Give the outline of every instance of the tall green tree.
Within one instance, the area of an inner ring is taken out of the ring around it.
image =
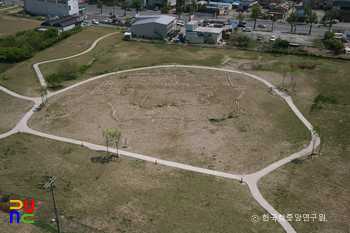
[[[102,131],[102,135],[104,138],[106,142],[107,150],[107,157],[109,153],[108,154],[108,150],[109,142],[113,140],[113,132],[109,129],[103,129]]]
[[[133,5],[134,5],[136,9],[136,13],[138,14],[138,9],[142,7],[141,1],[139,0],[133,0]]]
[[[301,76],[301,74],[300,70],[297,66],[293,66],[292,71],[292,76],[291,81],[292,91],[294,91],[296,84],[298,80]]]
[[[256,5],[254,5],[252,9],[252,12],[250,16],[253,20],[254,18],[254,30],[256,26],[256,21],[259,17],[261,14],[261,10],[260,6]]]
[[[275,21],[276,23],[278,21],[278,17],[276,16],[274,16],[271,18],[272,22],[272,27],[271,31],[275,31],[273,30],[274,28]]]
[[[328,16],[328,21],[330,22],[329,25],[329,31],[330,31],[333,24],[333,20],[336,19],[336,18],[338,15],[339,14],[337,10],[333,9],[329,11]]]
[[[97,8],[100,8],[101,10],[101,15],[102,13],[103,5],[103,1],[98,0],[97,3]]]
[[[128,9],[128,5],[124,3],[123,3],[121,7],[122,10],[123,8],[124,12],[124,16],[126,16],[126,10]]]
[[[42,98],[42,106],[43,104],[45,95],[46,97],[46,104],[47,102],[47,89],[43,86],[39,86],[41,87],[37,89],[38,92]]]
[[[114,133],[113,131],[111,135],[114,140],[115,140],[117,152],[117,157],[118,155],[119,143],[120,143],[122,136],[121,132],[117,130],[116,129]]]
[[[315,11],[314,10],[313,12],[311,7],[305,7],[305,12],[307,16],[306,21],[305,19],[305,23],[309,25],[310,27],[309,34],[311,34],[312,27],[313,25],[318,23],[318,17]]]
[[[240,12],[238,16],[237,17],[238,21],[239,19],[239,25],[241,25],[243,20],[245,16],[244,17],[243,12]]]
[[[192,8],[193,6],[195,8],[195,12],[197,9],[196,0],[191,0]],[[193,12],[194,12],[194,11],[193,10]]]
[[[300,15],[295,13],[291,13],[288,19],[287,18],[287,22],[291,25],[291,32],[293,32],[293,27],[294,29],[294,33],[296,30],[296,25],[297,21],[300,17]]]
[[[324,135],[324,131],[320,126],[314,125],[314,127],[313,125],[314,129],[318,135],[318,136],[320,139],[320,145],[318,154],[319,156],[321,155],[321,151],[323,144]]]

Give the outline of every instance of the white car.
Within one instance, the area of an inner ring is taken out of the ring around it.
[[[251,27],[246,27],[242,29],[242,31],[247,32],[252,32],[252,31]]]
[[[266,28],[266,25],[260,24],[259,23],[258,28]]]
[[[177,23],[177,25],[181,26],[185,26],[185,22],[181,20],[178,20]]]
[[[269,41],[271,42],[275,42],[276,36],[272,35],[274,36],[271,36]]]
[[[98,25],[99,23],[96,19],[92,19],[92,24],[94,24]]]
[[[113,21],[109,18],[107,18],[103,21],[106,22],[111,22]]]

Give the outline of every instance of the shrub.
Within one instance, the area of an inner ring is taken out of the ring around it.
[[[289,46],[289,42],[290,41],[284,40],[279,36],[275,41],[275,45],[278,47],[284,48],[288,48]]]
[[[239,35],[236,40],[239,46],[244,47],[248,47],[252,40],[251,39],[249,36],[241,35]]]
[[[345,46],[342,42],[336,39],[332,38],[332,39],[327,40],[327,42],[325,43],[328,48],[332,50],[336,53],[339,54],[340,52],[344,50]]]
[[[326,31],[324,35],[324,40],[326,40],[330,39],[334,37],[335,33],[334,33],[330,31]]]

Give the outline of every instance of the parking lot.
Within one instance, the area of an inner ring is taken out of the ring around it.
[[[241,30],[243,29],[239,29],[238,32],[239,33],[243,33],[241,34],[249,36],[253,39],[257,39],[258,36],[262,36],[264,40],[265,41],[269,41],[270,38],[273,34],[277,38],[279,35],[282,39],[287,40],[291,43],[295,43],[309,45],[313,44],[313,40],[315,39],[322,38],[318,36],[310,36],[294,34],[290,34],[286,32],[269,32],[262,30],[257,29],[252,31],[253,32],[245,32]]]

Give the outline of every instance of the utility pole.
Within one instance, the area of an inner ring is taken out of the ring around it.
[[[58,231],[58,233],[61,233],[60,228],[58,214],[55,198],[54,192],[53,185],[52,186],[53,182],[59,177],[54,176],[52,177],[48,177],[51,178],[50,181],[43,186],[42,186],[43,184],[38,187],[39,189],[40,187],[40,189],[44,187],[44,188],[48,188],[50,185],[52,193],[52,194],[54,205],[54,210],[56,218],[57,225]],[[59,179],[63,180],[60,178],[59,178]]]
[[[54,204],[54,209],[56,217],[57,223],[58,233],[61,233],[60,228],[59,222],[58,213],[56,205],[54,191],[52,183],[51,184],[51,188]]]

